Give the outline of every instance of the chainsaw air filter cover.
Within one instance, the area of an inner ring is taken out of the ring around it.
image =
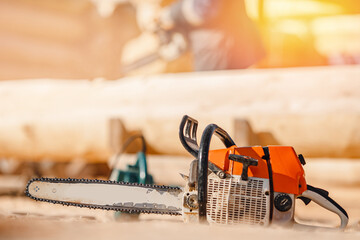
[[[230,224],[230,225],[242,223],[253,224],[267,225],[270,211],[269,200],[269,183],[268,179],[253,178],[253,177],[246,181],[241,180],[240,177],[234,177],[223,179],[219,179],[217,175],[211,174],[208,179],[207,217],[210,223],[225,224]]]

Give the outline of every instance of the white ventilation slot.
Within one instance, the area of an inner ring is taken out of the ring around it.
[[[212,176],[210,175],[208,179],[207,213],[207,218],[210,223],[227,224],[237,224],[241,223],[254,224],[268,224],[269,214],[269,196],[264,194],[269,188],[269,183],[268,179],[252,178],[250,177],[248,181],[243,181],[237,177],[233,177],[225,179],[220,179],[216,176]]]

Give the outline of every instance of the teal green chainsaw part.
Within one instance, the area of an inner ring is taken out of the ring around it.
[[[114,168],[112,173],[111,176],[111,180],[113,180],[121,182],[138,183],[145,184],[152,184],[154,183],[152,175],[149,174],[147,170],[147,165],[146,156],[144,152],[138,152],[137,155],[137,160],[135,164],[134,165],[128,164],[125,170],[122,170]]]
[[[115,181],[122,182],[136,183],[147,184],[154,184],[153,177],[148,173],[147,168],[147,163],[146,156],[144,152],[138,152],[137,155],[137,160],[135,164],[134,165],[128,164],[125,169],[126,170],[122,170],[115,168],[112,170],[111,177],[110,179]],[[118,220],[120,219],[125,220],[129,220],[138,218],[139,214],[135,213],[130,214],[128,213],[115,212],[114,217]]]

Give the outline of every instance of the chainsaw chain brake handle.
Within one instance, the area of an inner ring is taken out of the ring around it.
[[[184,115],[180,124],[179,133],[179,137],[182,144],[187,151],[196,158],[198,158],[199,154],[199,147],[197,141],[197,133],[198,121],[186,115]],[[214,133],[217,135],[227,148],[236,144],[234,142],[231,138],[226,131],[222,129],[214,124],[212,125],[216,126],[214,131],[211,135]],[[205,129],[204,132],[205,134]]]
[[[198,157],[199,149],[199,145],[198,147],[196,132],[197,134],[198,121],[186,115],[184,115],[180,124],[179,135],[180,140],[185,149],[192,155],[196,158]]]
[[[312,185],[307,185],[307,190],[306,190],[299,196],[297,197],[304,201],[305,204],[307,205],[311,200],[328,210],[336,214],[340,217],[341,220],[340,229],[344,229],[347,225],[349,220],[347,212],[337,203],[331,198],[329,197],[329,193],[325,190],[311,186]]]

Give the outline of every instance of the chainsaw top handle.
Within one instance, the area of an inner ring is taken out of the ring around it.
[[[206,204],[207,202],[207,192],[208,170],[208,164],[210,145],[212,137],[215,134],[224,144],[228,148],[235,145],[234,141],[231,138],[226,131],[219,127],[215,124],[209,124],[205,129],[202,136],[199,149],[198,160],[199,160],[198,167],[198,190],[199,222],[206,222],[207,218],[206,216],[207,212]]]

